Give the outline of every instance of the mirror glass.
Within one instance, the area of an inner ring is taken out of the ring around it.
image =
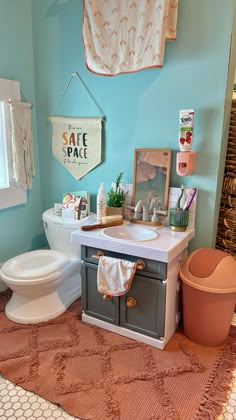
[[[133,190],[132,193],[132,204],[135,206],[139,200],[143,200],[144,203],[150,205],[153,198],[157,199],[155,207],[161,210],[168,210],[169,183],[170,179],[171,157],[171,149],[135,149],[134,154]]]

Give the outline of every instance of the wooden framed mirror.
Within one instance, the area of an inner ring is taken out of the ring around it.
[[[144,203],[149,205],[154,197],[158,196],[158,208],[164,210],[168,209],[169,186],[170,180],[171,158],[171,149],[147,149],[143,148],[141,149],[135,149],[134,154],[133,188],[132,193],[132,204],[135,206],[139,200],[143,200]]]

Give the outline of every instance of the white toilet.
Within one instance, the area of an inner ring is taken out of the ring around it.
[[[17,256],[5,262],[1,268],[0,273],[0,277],[13,292],[12,296],[6,306],[5,312],[7,317],[14,322],[27,324],[30,323],[36,323],[52,319],[63,313],[71,303],[81,296],[80,257],[80,249],[78,245],[71,244],[71,232],[79,228],[86,220],[78,221],[64,218],[54,215],[54,209],[49,209],[43,213],[43,223],[46,236],[51,249],[45,249],[28,252]]]

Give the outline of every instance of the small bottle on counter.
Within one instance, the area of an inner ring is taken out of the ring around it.
[[[97,223],[102,223],[102,217],[106,216],[106,195],[103,181],[100,185],[97,196]]]

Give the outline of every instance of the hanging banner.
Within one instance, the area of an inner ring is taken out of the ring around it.
[[[51,117],[49,118],[52,123],[52,151],[55,158],[77,179],[81,178],[95,167],[101,162],[101,140],[102,118],[83,118],[61,117]]]

